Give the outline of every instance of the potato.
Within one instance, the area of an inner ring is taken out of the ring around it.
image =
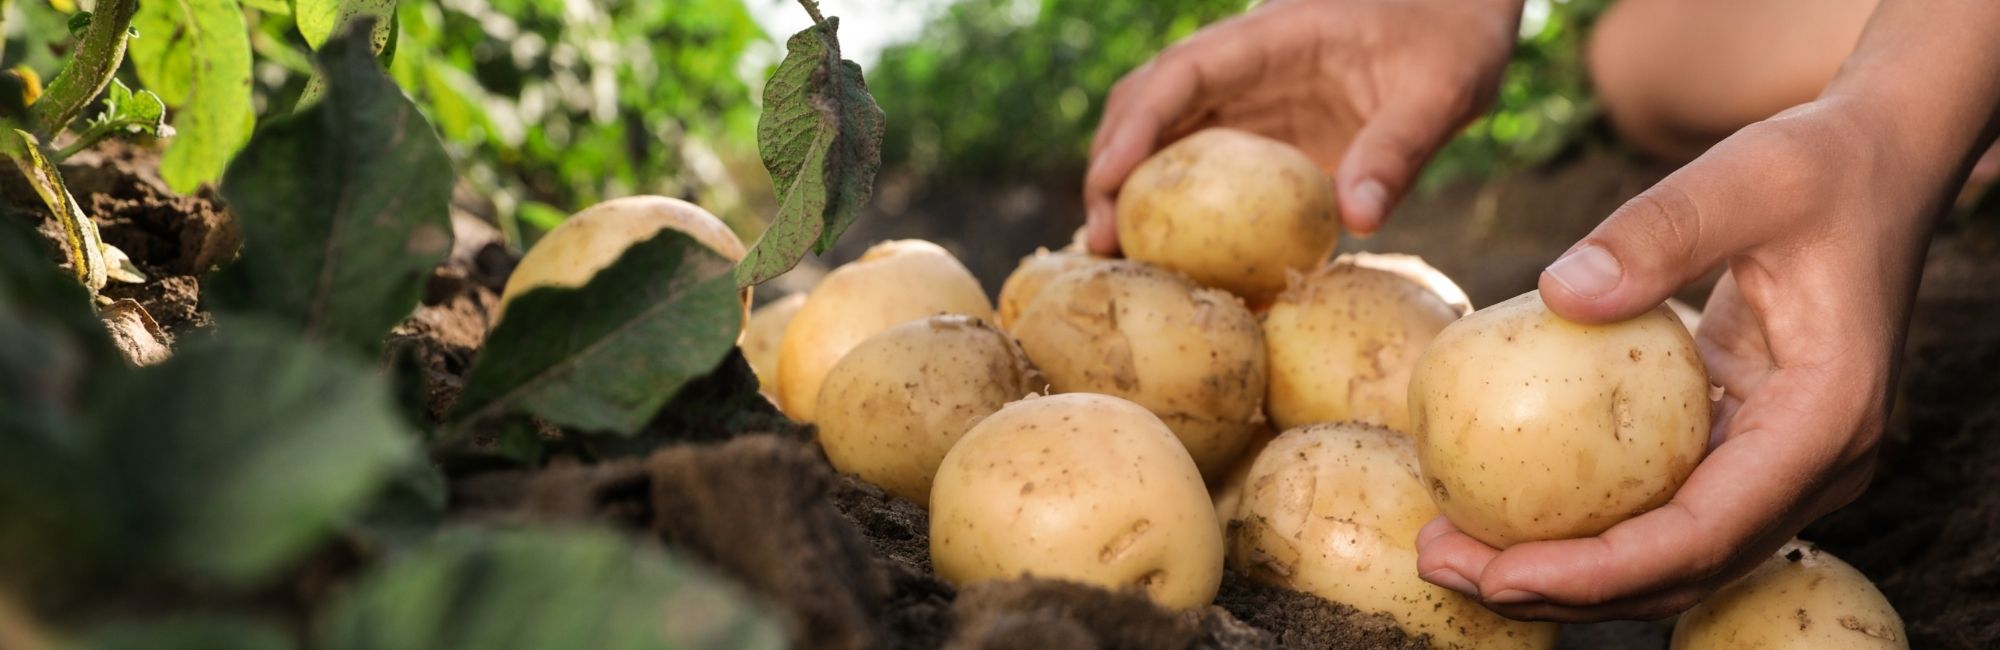
[[[1055,278],[1067,272],[1104,260],[1084,253],[1074,245],[1054,252],[1039,248],[1031,255],[1023,258],[1019,265],[1006,279],[998,295],[998,321],[1001,327],[1010,328],[1017,322],[1028,304]]]
[[[1709,382],[1689,333],[1664,305],[1626,322],[1606,325],[1577,325],[1552,314],[1534,291],[1466,316],[1443,330],[1419,359],[1410,384],[1410,410],[1425,480],[1442,512],[1472,537],[1501,549],[1523,541],[1587,537],[1668,502],[1705,454],[1710,422]]]
[[[1268,415],[1281,430],[1318,422],[1360,421],[1409,432],[1409,373],[1426,346],[1447,325],[1471,311],[1462,291],[1431,269],[1449,295],[1442,295],[1402,267],[1429,269],[1417,256],[1360,253],[1342,256],[1333,263],[1295,280],[1264,315],[1263,323],[1270,373],[1266,403]]]
[[[1285,288],[1287,270],[1308,270],[1321,265],[1336,247],[1339,236],[1339,219],[1331,184],[1317,165],[1300,151],[1284,143],[1244,131],[1211,127],[1167,146],[1137,167],[1117,195],[1117,231],[1125,256],[1182,271],[1204,285],[1226,289],[1259,306]]]
[[[919,504],[928,504],[933,477],[949,449],[974,423],[1006,405],[1045,387],[1010,336],[980,319],[959,315],[940,315],[901,324],[871,336],[841,358],[827,374],[820,389],[816,411],[818,439],[834,467]]]
[[[1390,614],[1407,632],[1430,635],[1433,648],[1553,648],[1556,631],[1554,624],[1511,621],[1492,612],[1471,599],[1418,578],[1415,539],[1420,528],[1439,515],[1418,472],[1414,443],[1402,433],[1360,423],[1323,423],[1285,431],[1259,456],[1250,472],[1230,540],[1229,563],[1255,580],[1311,594],[1363,610]]]
[[[495,323],[514,297],[538,287],[578,287],[587,283],[596,273],[611,265],[634,243],[650,239],[661,229],[672,229],[688,235],[702,245],[735,263],[746,255],[745,245],[721,220],[695,204],[665,196],[634,196],[605,201],[580,211],[543,235],[524,255],[504,286]],[[746,322],[750,309],[751,289],[745,288],[741,293]]]
[[[1910,645],[1901,618],[1868,578],[1844,562],[1806,542],[1794,540],[1752,572],[1714,594],[1678,619],[1670,647],[1675,650],[1714,650],[1738,648],[1820,650],[1909,649]]]
[[[1206,478],[1218,479],[1260,425],[1266,373],[1264,342],[1256,320],[1237,298],[1219,290],[1200,288],[1181,274],[1138,262],[1106,261],[1061,275],[1038,295],[1012,329],[1033,363],[1045,374],[1054,392],[1096,392],[1126,398],[1143,405],[1164,420],[1185,445]]]
[[[744,334],[739,344],[747,361],[757,376],[760,390],[765,396],[775,398],[777,391],[779,353],[781,343],[787,327],[805,301],[807,293],[795,293],[753,310],[745,326]]]
[[[875,245],[857,260],[833,270],[815,287],[788,327],[782,340],[778,367],[779,401],[787,415],[802,422],[814,422],[820,382],[840,357],[869,336],[900,323],[940,313],[957,313],[990,320],[994,312],[977,280],[958,260],[936,244],[919,240],[897,240]]]
[[[1030,575],[1070,580],[1112,588],[1137,587],[1161,605],[1185,609],[1209,604],[1219,589],[1223,563],[1223,536],[1193,461],[1160,419],[1133,402],[1104,395],[1068,394],[1034,398],[1012,403],[974,426],[947,454],[937,474],[930,501],[930,546],[938,575],[958,585]]]

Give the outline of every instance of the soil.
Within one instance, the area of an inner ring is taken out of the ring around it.
[[[790,424],[759,398],[741,357],[732,357],[715,375],[689,386],[641,436],[617,446],[579,441],[542,467],[453,466],[450,516],[462,522],[607,521],[679,550],[735,578],[784,615],[803,646],[841,648],[1419,648],[1426,640],[1406,638],[1386,617],[1228,575],[1214,606],[1184,614],[1160,610],[1138,596],[1056,581],[1020,580],[957,590],[931,573],[924,509],[832,471],[803,428]],[[2000,219],[1985,217],[1950,221],[1934,244],[1910,334],[1899,402],[1873,490],[1804,534],[1874,578],[1906,619],[1914,648],[2000,648],[2000,490],[2000,400],[2000,293]],[[1531,288],[1541,267],[1613,208],[1667,171],[1605,151],[1586,151],[1555,165],[1422,197],[1405,205],[1382,236],[1343,243],[1344,249],[1419,252],[1462,281],[1477,304],[1489,304]],[[145,153],[112,149],[72,160],[72,188],[97,214],[107,240],[129,253],[152,280],[112,290],[141,304],[170,337],[211,323],[197,300],[200,274],[234,253],[234,228],[215,196],[175,197],[149,176]],[[830,259],[845,259],[873,240],[921,234],[962,253],[990,289],[1035,245],[1061,245],[1080,218],[1074,187],[1044,185],[991,188],[963,185],[895,189]],[[454,214],[458,243],[449,262],[435,272],[421,308],[391,335],[389,348],[434,422],[448,408],[484,341],[498,293],[515,258],[478,216]],[[1564,628],[1562,648],[1665,648],[1669,627],[1659,622],[1617,622]],[[1686,295],[1695,305],[1707,287],[1699,285]]]

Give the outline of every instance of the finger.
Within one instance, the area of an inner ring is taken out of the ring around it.
[[[1785,157],[1772,153],[1784,145],[1757,134],[1726,141],[1620,207],[1586,237],[1547,268],[1538,281],[1542,297],[1551,310],[1569,320],[1588,323],[1614,322],[1632,318],[1663,303],[1672,293],[1740,251],[1770,239],[1788,226],[1786,201],[1773,196],[1788,193],[1773,187],[1785,185],[1784,176],[1796,172],[1782,168]]]
[[[1686,587],[1632,597],[1598,605],[1586,606],[1566,606],[1543,602],[1513,605],[1501,604],[1487,604],[1488,608],[1501,615],[1515,620],[1546,621],[1565,623],[1584,623],[1611,620],[1635,620],[1648,621],[1665,619],[1690,609],[1714,591],[1706,587]]]
[[[1393,99],[1372,115],[1354,137],[1336,171],[1336,183],[1342,219],[1348,229],[1364,235],[1380,229],[1393,208],[1410,189],[1419,171],[1462,125],[1463,119],[1458,113],[1459,100],[1441,93]]]
[[[1828,507],[1821,494],[1852,467],[1842,441],[1863,422],[1859,412],[1822,402],[1839,401],[1844,387],[1830,385],[1813,369],[1786,369],[1774,374],[1762,389],[1747,399],[1734,423],[1745,431],[1732,436],[1700,464],[1668,505],[1621,523],[1596,537],[1520,544],[1499,553],[1473,577],[1488,603],[1525,605],[1537,601],[1568,607],[1589,607],[1639,595],[1702,585],[1748,569]]]
[[[1474,598],[1479,596],[1477,583],[1472,580],[1479,575],[1478,570],[1487,565],[1500,552],[1458,530],[1446,517],[1438,517],[1420,530],[1416,545],[1418,553],[1418,574],[1421,579]]]

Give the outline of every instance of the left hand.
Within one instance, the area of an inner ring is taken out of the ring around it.
[[[1662,618],[1679,612],[1755,566],[1813,520],[1855,499],[1870,481],[1929,231],[1964,173],[1964,157],[1897,139],[1892,113],[1850,98],[1829,97],[1747,127],[1628,203],[1549,268],[1539,279],[1543,299],[1556,314],[1581,323],[1615,322],[1636,316],[1718,265],[1729,269],[1711,297],[1696,339],[1713,381],[1726,389],[1714,421],[1711,452],[1669,503],[1590,538],[1525,543],[1496,551],[1437,518],[1418,535],[1419,571],[1425,580],[1468,594],[1508,617],[1565,621]]]

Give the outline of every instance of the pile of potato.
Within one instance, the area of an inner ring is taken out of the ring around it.
[[[1251,578],[1392,616],[1408,631],[1446,648],[1551,648],[1553,624],[1512,621],[1416,576],[1417,529],[1442,513],[1475,538],[1501,548],[1522,542],[1591,536],[1667,502],[1706,453],[1712,390],[1684,321],[1668,307],[1613,325],[1577,325],[1551,314],[1533,292],[1476,312],[1457,285],[1416,257],[1359,253],[1328,260],[1339,236],[1331,187],[1308,159],[1286,145],[1247,133],[1212,128],[1172,144],[1139,168],[1120,193],[1119,229],[1128,259],[1094,258],[1076,245],[1025,257],[994,303],[950,252],[924,241],[886,241],[829,274],[814,290],[760,307],[747,320],[741,344],[766,393],[789,417],[817,425],[819,442],[834,467],[930,509],[932,560],[940,576],[959,583],[1033,575],[1142,591],[1163,605],[1189,609],[1213,601],[1226,564]],[[1865,578],[1821,551],[1792,549],[1681,619],[1674,647],[1828,647],[1857,640],[1780,616],[1804,593],[1815,621],[1857,621],[1871,647],[1901,647],[1901,622]],[[677,202],[654,202],[580,214],[563,226],[586,234],[564,244],[616,250],[661,228],[679,228],[732,259],[743,253]],[[532,252],[515,276],[580,282],[591,273],[536,271]],[[622,220],[614,227],[572,226],[593,217]],[[629,213],[641,207],[658,213],[640,226]]]

